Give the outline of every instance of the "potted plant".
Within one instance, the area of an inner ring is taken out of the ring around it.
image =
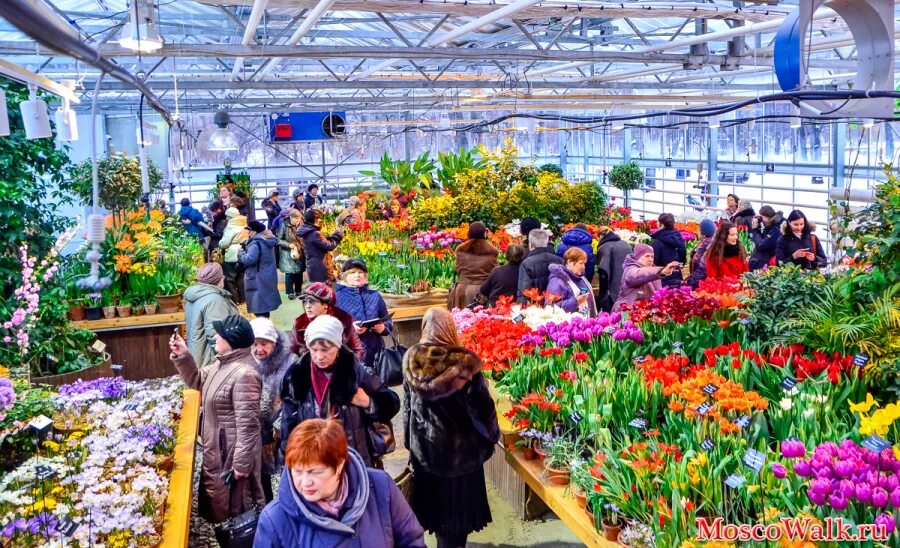
[[[156,292],[155,297],[159,307],[159,313],[176,313],[180,306],[182,293],[187,286],[187,281],[189,274],[188,268],[178,262],[178,256],[168,256],[158,262],[155,276]]]
[[[594,491],[595,480],[591,473],[590,466],[588,463],[580,463],[571,467],[570,488],[578,506],[582,509],[586,509],[587,499],[588,493]]]
[[[129,157],[122,155],[110,155],[97,161],[100,193],[99,198],[99,205],[116,213],[131,206],[140,200],[142,193],[141,168],[138,157]],[[74,167],[71,172],[71,180],[73,192],[82,203],[90,204],[93,196],[92,160],[88,159]],[[152,160],[148,159],[147,169],[151,193],[162,185],[162,173]]]
[[[134,298],[133,294],[129,292],[124,292],[121,296],[118,301],[116,308],[119,317],[123,318],[130,317],[132,310],[132,302]]]
[[[150,297],[144,299],[143,304],[143,308],[146,315],[155,315],[157,312],[157,302]]]
[[[656,545],[653,530],[648,526],[636,521],[632,521],[623,529],[618,539],[621,544],[630,548],[654,548]]]
[[[107,319],[114,319],[116,315],[116,304],[118,300],[119,294],[118,288],[111,286],[102,292],[101,303],[104,317]]]
[[[97,292],[91,292],[86,295],[84,299],[85,315],[86,319],[92,321],[100,320],[103,316],[103,311],[101,306],[102,300],[102,294]]]
[[[631,161],[616,165],[610,171],[608,177],[611,185],[623,191],[625,196],[625,206],[628,207],[630,195],[630,191],[640,188],[644,181],[644,173],[635,161]]]
[[[610,503],[605,505],[604,506],[604,512],[602,520],[602,525],[605,538],[610,541],[617,542],[621,533],[620,509],[614,504]]]
[[[603,504],[603,500],[599,492],[598,492],[592,490],[587,493],[585,512],[590,521],[594,525],[595,529],[599,531],[601,527],[600,524],[600,520]]]
[[[573,462],[578,458],[578,450],[575,442],[565,436],[558,436],[550,446],[550,450],[544,462],[547,472],[549,482],[556,485],[568,485],[570,480],[570,469]]]

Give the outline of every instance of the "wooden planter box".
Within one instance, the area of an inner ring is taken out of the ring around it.
[[[388,308],[393,308],[410,307],[428,305],[446,305],[449,293],[447,289],[435,289],[430,291],[406,294],[402,295],[388,294],[383,293],[382,296]]]
[[[35,384],[44,384],[58,387],[62,385],[74,383],[79,380],[88,381],[94,380],[100,378],[113,376],[111,357],[109,353],[104,353],[104,362],[100,364],[78,371],[56,375],[40,377],[32,377],[31,382]]]

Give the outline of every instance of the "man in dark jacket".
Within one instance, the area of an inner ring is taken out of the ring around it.
[[[275,252],[278,242],[272,233],[259,221],[250,221],[245,229],[249,231],[249,239],[242,242],[238,257],[239,262],[245,267],[244,276],[245,289],[248,311],[257,316],[268,317],[270,312],[277,309],[281,304],[276,263]]]
[[[651,235],[654,254],[654,265],[664,267],[674,261],[679,263],[683,266],[687,258],[686,245],[679,231],[675,229],[675,220],[673,214],[665,213],[659,216],[660,229]],[[662,280],[662,286],[681,286],[683,279],[682,272],[679,268],[674,270],[671,274]]]
[[[562,259],[555,254],[552,248],[548,246],[550,234],[547,230],[535,229],[529,233],[528,239],[530,250],[529,254],[521,264],[519,270],[517,298],[520,303],[525,304],[529,301],[524,292],[533,288],[542,294],[546,291],[549,281],[550,274],[549,269],[549,264],[562,264]]]
[[[775,212],[771,206],[766,205],[760,208],[760,218],[752,218],[749,234],[755,245],[753,253],[749,260],[749,269],[752,271],[764,268],[775,256],[778,243],[781,236],[781,226],[784,220],[782,212]]]
[[[600,288],[598,300],[598,305],[601,310],[609,311],[618,299],[623,273],[623,266],[625,258],[633,252],[632,247],[608,227],[601,227],[602,236],[598,249],[598,272],[600,283]]]
[[[585,268],[585,276],[591,283],[594,275],[595,257],[592,245],[593,237],[584,224],[579,224],[574,227],[563,234],[557,249],[557,255],[561,258],[570,247],[577,247],[582,250],[587,254],[587,262]]]
[[[524,239],[524,244],[527,248],[529,240],[528,239],[529,235],[532,230],[541,228],[541,222],[536,219],[532,217],[528,217],[520,221],[520,231],[521,235]]]
[[[310,184],[307,189],[307,192],[304,199],[304,208],[307,210],[315,208],[322,204],[322,198],[318,194],[319,188],[317,184]]]
[[[191,201],[187,198],[183,198],[180,203],[181,207],[178,213],[187,233],[199,239],[203,238],[204,230],[211,231],[211,228],[204,221],[202,213],[191,205]]]
[[[337,247],[343,238],[343,231],[339,228],[326,238],[321,233],[318,224],[322,212],[312,209],[308,209],[304,214],[304,224],[297,230],[297,234],[303,241],[303,247],[306,264],[306,269],[309,282],[329,282],[332,278],[332,274],[326,264],[326,255]]]
[[[273,228],[273,223],[280,213],[282,209],[278,202],[279,198],[279,192],[276,190],[271,192],[268,198],[263,202],[262,206],[267,216],[267,228],[272,231]]]

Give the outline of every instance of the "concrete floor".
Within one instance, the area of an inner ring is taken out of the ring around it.
[[[485,529],[470,536],[467,547],[570,547],[583,546],[569,528],[554,515],[550,513],[540,520],[526,522],[520,519],[515,511],[492,485],[488,482],[488,494],[493,520]],[[283,303],[279,309],[271,313],[271,319],[280,330],[290,330],[296,317],[304,312],[301,301],[297,300],[289,300],[282,293]],[[408,452],[403,445],[401,420],[399,414],[395,420],[394,428],[397,439],[397,449],[385,461],[385,468],[393,477],[397,477],[405,467],[408,460]],[[437,546],[433,535],[427,535],[426,542],[429,547]],[[408,335],[403,342],[409,344],[413,342]],[[417,322],[410,322],[407,328],[417,326]],[[395,388],[399,395],[402,388]]]

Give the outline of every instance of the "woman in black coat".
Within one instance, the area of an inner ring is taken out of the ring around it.
[[[754,243],[754,250],[749,260],[749,267],[750,271],[758,270],[766,267],[775,255],[777,246],[781,235],[781,226],[784,220],[783,213],[774,211],[771,206],[766,205],[760,208],[760,218],[754,218],[751,222],[751,228],[748,233]]]
[[[476,297],[478,302],[492,308],[501,296],[510,296],[515,300],[518,288],[518,282],[519,268],[527,253],[524,247],[520,245],[510,245],[507,249],[506,254],[507,264],[493,268],[486,281],[482,284]]]
[[[321,233],[318,224],[322,212],[309,208],[304,214],[304,223],[297,231],[297,236],[303,240],[303,248],[306,264],[306,271],[310,283],[333,281],[333,276],[327,264],[326,256],[338,246],[343,238],[343,232],[340,228],[326,238]]]
[[[786,264],[791,263],[797,265],[806,270],[818,269],[827,265],[827,258],[821,243],[813,232],[814,228],[801,210],[794,210],[789,215],[781,237],[777,245],[776,255],[779,264]]]
[[[654,254],[654,265],[664,267],[673,262],[679,262],[682,266],[686,263],[687,257],[686,246],[680,232],[675,229],[675,220],[673,214],[663,213],[658,220],[661,228],[651,235]],[[683,281],[682,272],[679,268],[674,270],[671,274],[662,280],[662,286],[681,286]]]
[[[422,336],[419,343],[408,350],[403,361],[404,385],[404,436],[415,475],[410,503],[421,525],[436,535],[438,548],[465,547],[467,535],[483,528],[492,520],[487,496],[483,465],[491,456],[500,436],[495,407],[481,372],[481,360],[473,353],[462,346],[451,313],[444,309],[430,307],[423,319]]]
[[[342,423],[350,446],[360,454],[368,467],[372,467],[380,460],[379,447],[375,447],[375,439],[370,438],[373,422],[389,424],[400,408],[399,397],[392,391],[371,371],[358,362],[352,352],[342,345],[343,329],[341,322],[332,316],[323,315],[315,318],[305,330],[305,341],[309,350],[285,375],[281,390],[282,411],[280,455],[284,455],[287,441],[292,431],[299,423],[312,418],[336,418]]]

